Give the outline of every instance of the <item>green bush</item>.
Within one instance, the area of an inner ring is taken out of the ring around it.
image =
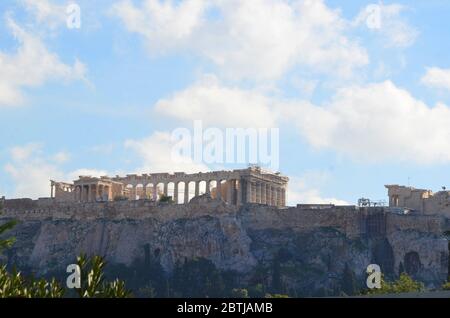
[[[413,292],[419,292],[424,291],[424,286],[421,282],[415,281],[409,276],[405,273],[402,273],[397,281],[391,282],[386,281],[382,277],[381,285],[381,289],[372,289],[367,292],[368,295],[386,294],[404,293]]]
[[[234,298],[249,298],[248,290],[247,289],[235,288],[233,290],[232,288],[231,297]]]
[[[159,202],[164,203],[174,203],[174,199],[173,201],[172,196],[167,196],[163,194],[161,194],[159,200]]]

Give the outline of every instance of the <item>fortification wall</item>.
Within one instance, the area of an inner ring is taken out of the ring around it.
[[[81,202],[74,203],[43,199],[36,200],[26,199],[15,199],[13,200],[5,200],[3,213],[0,218],[12,218],[23,221],[56,220],[90,220],[103,219],[118,220],[129,219],[133,220],[148,219],[156,219],[162,221],[166,221],[197,216],[208,215],[213,215],[225,213],[236,213],[237,209],[235,206],[229,205],[220,200],[191,200],[191,203],[178,205],[166,203],[159,203],[147,200],[99,202]]]
[[[221,214],[239,214],[239,217],[248,228],[258,230],[269,229],[292,229],[298,231],[303,231],[315,228],[333,228],[340,231],[350,237],[366,236],[371,237],[379,237],[389,235],[395,232],[408,230],[425,232],[440,235],[450,224],[444,217],[435,215],[411,214],[400,214],[392,213],[387,209],[380,207],[361,208],[354,206],[332,206],[325,208],[317,209],[307,206],[302,206],[282,208],[257,204],[247,204],[239,208],[219,200],[203,197],[193,198],[189,204],[175,204],[161,203],[145,200],[129,201],[76,203],[60,202],[49,199],[41,199],[37,200],[23,199],[5,200],[4,205],[4,213],[1,217],[13,218],[24,221],[31,220],[94,220],[98,219],[121,220],[128,219],[133,220],[154,219],[163,222],[184,218],[191,218],[209,215],[214,216]]]

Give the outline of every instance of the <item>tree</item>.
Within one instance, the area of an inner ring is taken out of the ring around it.
[[[106,263],[102,257],[98,256],[94,256],[90,258],[83,254],[77,258],[77,264],[80,268],[81,274],[81,288],[76,289],[78,295],[82,298],[126,298],[131,296],[131,292],[125,288],[125,282],[117,279],[111,282],[106,282],[104,275],[104,268]]]
[[[263,284],[257,284],[253,286],[249,286],[248,289],[249,296],[252,298],[263,298],[266,294],[265,289]]]
[[[231,294],[231,298],[249,298],[248,290],[247,289],[235,288],[236,289],[232,289]]]
[[[282,292],[282,285],[281,270],[281,266],[280,262],[279,253],[278,252],[273,261],[272,268],[272,290],[274,293],[278,293]]]
[[[358,290],[356,277],[355,273],[351,270],[347,263],[346,262],[344,269],[342,279],[342,288],[343,292],[347,295],[352,295],[356,294]]]
[[[179,297],[193,297],[197,298],[210,297],[225,297],[225,284],[221,273],[210,260],[202,258],[195,258],[190,260],[185,259],[184,263],[177,262],[172,277],[172,281],[171,285],[173,293],[172,296]]]
[[[173,201],[172,196],[167,196],[163,194],[161,194],[160,197],[159,202],[164,203],[174,203],[174,199]]]
[[[450,283],[450,231],[446,231],[444,232],[444,236],[447,240],[448,244],[448,254],[449,256],[447,264],[448,269],[447,276],[447,282]]]
[[[64,289],[54,277],[49,281],[42,279],[36,279],[33,277],[26,277],[21,273],[15,270],[10,273],[6,270],[6,266],[0,266],[0,298],[7,298],[11,297],[20,298],[59,298],[67,296],[71,296],[71,291]],[[117,279],[111,282],[104,281],[103,269],[106,263],[101,257],[95,256],[89,259],[83,255],[79,257],[77,262],[81,269],[81,288],[76,290],[76,294],[82,298],[124,298],[132,295],[125,287],[125,283]]]
[[[36,280],[33,277],[29,278],[25,278],[21,273],[14,270],[11,274],[6,270],[6,266],[0,266],[0,298],[8,298],[12,297],[17,298],[58,298],[63,297],[65,292],[64,290],[54,278],[49,282],[43,279]]]
[[[399,267],[399,277],[402,273],[406,273],[405,272],[404,266],[402,262],[400,262]]]

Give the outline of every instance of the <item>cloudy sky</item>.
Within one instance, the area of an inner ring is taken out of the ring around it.
[[[0,194],[9,197],[40,197],[49,195],[49,179],[69,181],[82,174],[100,175],[181,171],[194,172],[211,169],[243,167],[235,164],[209,165],[200,162],[182,163],[171,161],[171,133],[178,127],[192,128],[194,120],[202,120],[205,127],[274,127],[280,129],[280,171],[291,178],[288,202],[322,202],[355,203],[359,197],[386,199],[385,184],[402,184],[438,190],[443,186],[450,186],[450,27],[450,2],[446,0],[381,2],[322,0],[145,0],[77,1],[81,15],[81,28],[68,28],[68,9],[73,2],[50,0],[1,0],[0,8]]]

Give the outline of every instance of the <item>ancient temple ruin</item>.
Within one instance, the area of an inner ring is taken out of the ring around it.
[[[434,214],[438,213],[450,215],[450,192],[444,188],[441,191],[434,193],[430,190],[426,189],[419,189],[407,186],[393,185],[387,185],[385,186],[388,190],[389,202],[389,207],[396,207],[407,208],[422,214]]]
[[[288,177],[283,176],[279,173],[274,173],[264,170],[259,167],[248,167],[250,168],[227,171],[216,171],[203,173],[187,174],[183,172],[144,174],[140,175],[132,174],[123,177],[119,176],[113,177],[102,176],[102,177],[81,176],[72,183],[51,181],[51,198],[60,202],[84,202],[109,201],[125,199],[130,200],[159,200],[161,196],[171,197],[174,202],[179,204],[188,203],[190,199],[205,193],[209,194],[214,198],[221,199],[230,204],[239,206],[245,203],[256,203],[280,207],[284,207],[286,203],[286,196]]]

